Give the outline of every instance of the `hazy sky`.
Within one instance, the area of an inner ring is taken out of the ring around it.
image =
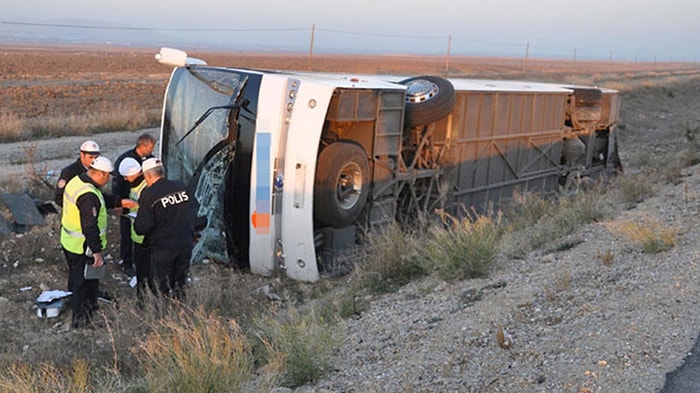
[[[320,52],[368,52],[445,54],[449,43],[453,55],[499,55],[545,57],[614,59],[621,60],[697,61],[700,56],[700,0],[588,0],[584,1],[540,0],[430,0],[416,4],[409,0],[256,0],[242,1],[220,0],[61,0],[0,0],[0,35],[13,27],[1,22],[63,23],[67,21],[89,24],[116,23],[122,26],[157,29],[219,29],[228,31],[208,32],[164,30],[140,31],[141,36],[151,36],[162,45],[177,46],[179,40],[212,44],[228,44],[246,49],[278,47],[296,51],[309,51],[311,30],[315,24],[314,50]],[[56,34],[75,29],[55,28]],[[105,31],[103,35],[114,34],[118,31]]]

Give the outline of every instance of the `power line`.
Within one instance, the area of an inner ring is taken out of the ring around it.
[[[159,31],[182,32],[272,32],[311,31],[311,29],[306,27],[261,28],[238,28],[234,29],[228,28],[186,28],[125,26],[106,26],[82,24],[71,24],[28,22],[20,22],[0,20],[2,24],[21,26],[46,27],[106,30],[141,31]],[[316,27],[316,31],[336,34],[404,39],[435,40],[446,40],[449,35],[439,36],[435,35],[429,36],[422,36],[399,34],[359,31],[353,31],[336,29],[320,28]],[[482,41],[469,39],[471,40],[460,40],[477,44],[481,44],[505,46],[520,46],[521,44]]]
[[[111,26],[71,23],[25,22],[0,20],[0,25],[76,29],[83,29],[113,31],[135,31],[168,32],[213,33],[263,33],[312,32],[312,28],[306,27],[243,28],[203,28],[169,27],[118,26]],[[458,36],[447,34],[443,36],[435,35],[411,35],[363,31],[356,31],[328,28],[319,28],[314,25],[315,31],[330,34],[385,38],[397,40],[428,40],[449,42],[449,46],[454,50],[455,43],[472,46],[472,50],[477,47],[489,46],[492,50],[495,47],[508,48],[512,51],[523,46],[523,43],[501,42],[475,39],[471,37],[462,39]],[[544,45],[540,45],[536,42],[532,45],[528,41],[528,49],[533,52],[540,51],[546,52],[550,55],[564,55],[570,52]],[[581,53],[577,53],[577,57],[581,57]]]
[[[334,29],[316,28],[317,31],[321,31],[326,32],[340,34],[352,35],[363,36],[370,36],[390,38],[409,39],[428,39],[432,40],[435,39],[444,40],[447,36],[413,36],[384,33],[364,32],[360,32],[341,30]]]
[[[461,39],[457,36],[452,35],[428,36],[416,36],[401,34],[382,33],[372,32],[360,32],[334,29],[316,28],[316,31],[320,31],[330,33],[361,36],[368,36],[389,38],[404,39],[440,40],[441,41],[457,39],[462,42],[466,42],[474,44],[513,47],[521,47],[523,43],[516,43],[498,42],[469,39]]]
[[[222,29],[218,28],[214,29],[208,28],[178,28],[156,27],[142,27],[120,26],[102,26],[94,25],[72,24],[42,23],[18,22],[4,21],[0,20],[2,24],[25,26],[46,27],[71,28],[103,30],[115,30],[138,31],[168,31],[191,32],[268,32],[291,31],[308,31],[308,28],[276,28],[254,29]]]
[[[259,28],[189,28],[126,26],[109,26],[82,24],[47,23],[41,22],[21,22],[0,20],[0,24],[19,26],[44,27],[65,28],[79,29],[129,31],[156,31],[179,32],[310,32],[311,28],[301,27]],[[435,40],[442,41],[446,40],[448,36],[439,36],[435,35],[425,36],[359,31],[353,31],[336,29],[320,28],[316,27],[315,31],[333,34],[386,38],[406,40],[406,39],[419,40]],[[508,47],[519,47],[523,44],[517,43],[495,42],[470,39],[461,39],[457,36],[451,36],[454,41],[459,41],[473,44],[484,45]]]

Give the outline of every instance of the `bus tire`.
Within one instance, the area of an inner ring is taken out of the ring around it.
[[[359,215],[365,206],[369,194],[370,178],[370,173],[367,155],[361,146],[347,142],[337,142],[329,145],[322,150],[317,163],[316,178],[314,190],[314,218],[321,224],[339,228],[350,225]]]
[[[431,76],[419,76],[400,81],[399,83],[408,87],[406,94],[405,105],[404,128],[410,128],[431,123],[447,116],[453,111],[456,99],[454,87],[450,81],[441,77]]]

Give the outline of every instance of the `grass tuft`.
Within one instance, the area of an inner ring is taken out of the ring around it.
[[[403,230],[397,223],[392,223],[378,231],[367,235],[364,247],[357,250],[355,258],[358,262],[353,273],[354,289],[358,291],[366,289],[374,293],[386,293],[393,292],[413,279],[424,276],[429,273],[421,259],[419,251],[421,242],[420,235]]]
[[[26,137],[23,133],[24,128],[24,123],[23,119],[13,112],[2,110],[0,113],[0,142],[6,143],[7,142],[18,141],[23,139]]]
[[[627,220],[606,223],[606,227],[613,233],[624,235],[626,237],[639,245],[645,253],[649,253],[653,254],[663,252],[668,250],[675,246],[676,236],[680,233],[677,228],[670,227],[662,223],[658,219],[651,217],[642,217],[639,221]]]
[[[700,163],[700,126],[686,125],[684,131],[685,138],[687,142],[685,147],[679,152],[678,157],[679,165],[683,168],[693,166]]]
[[[610,266],[613,264],[614,258],[614,254],[611,250],[607,250],[607,251],[598,253],[598,257],[605,266]]]
[[[648,198],[654,195],[654,189],[652,180],[645,174],[632,174],[634,175],[619,176],[615,182],[615,187],[617,198],[624,204],[626,208],[631,209]]]
[[[567,291],[571,286],[572,281],[572,277],[571,273],[567,271],[560,275],[557,280],[553,285],[544,287],[544,296],[547,301],[553,301],[557,299],[559,293]]]
[[[510,225],[516,230],[526,228],[538,222],[549,214],[552,204],[539,194],[528,192],[524,193],[515,188],[512,199],[504,203],[503,209],[504,215],[507,219]]]
[[[48,363],[43,363],[39,365],[33,365],[21,363],[15,363],[0,367],[0,391],[8,393],[42,393],[46,392],[55,393],[71,392],[72,393],[86,393],[90,391],[88,383],[88,372],[89,368],[87,364],[84,360],[74,360],[71,365],[72,370],[62,370]]]
[[[146,336],[136,350],[136,354],[145,370],[145,379],[149,392],[235,392],[242,391],[246,384],[253,377],[253,357],[251,346],[234,319],[225,320],[213,314],[205,314],[202,309],[194,310],[183,307],[177,312],[163,318],[154,327],[154,331]]]
[[[478,216],[473,220],[468,217],[459,219],[442,212],[442,218],[446,225],[435,225],[430,228],[430,237],[427,242],[424,252],[427,260],[435,266],[438,276],[446,280],[459,280],[486,276],[493,266],[499,251],[499,243],[501,232],[500,224],[501,216],[497,214]]]
[[[573,233],[582,225],[603,220],[611,214],[609,202],[606,197],[605,190],[597,186],[587,191],[580,191],[550,199],[545,199],[535,194],[530,194],[525,198],[516,198],[503,215],[509,224],[503,244],[503,250],[507,256],[514,258],[520,257],[528,251],[542,248],[546,245]],[[554,248],[566,247],[565,243]],[[522,205],[522,209],[518,207]]]
[[[273,367],[276,372],[281,374],[282,383],[287,386],[294,387],[318,380],[332,369],[332,364],[334,349],[339,343],[339,337],[334,331],[327,320],[319,316],[314,312],[303,315],[296,310],[291,310],[281,318],[271,316],[258,321],[258,337],[265,350],[265,362],[269,367]],[[272,375],[269,369],[266,374]]]

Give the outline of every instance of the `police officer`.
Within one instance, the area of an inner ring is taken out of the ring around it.
[[[185,286],[195,239],[195,219],[197,204],[193,197],[187,193],[185,185],[180,181],[166,179],[164,168],[160,160],[156,158],[150,158],[143,162],[142,168],[148,187],[142,191],[138,202],[139,206],[134,226],[137,233],[145,236],[150,248],[151,256],[151,262],[155,271],[155,280],[159,290],[163,295],[172,297],[176,299],[183,299],[185,294]]]
[[[120,219],[120,251],[121,265],[124,273],[130,277],[135,275],[132,252],[133,250],[133,242],[131,239],[131,228],[132,224],[128,217],[122,216]],[[137,139],[136,146],[120,155],[115,161],[115,166],[118,170],[122,161],[128,157],[132,158],[140,164],[145,160],[152,157],[152,153],[154,149],[156,140],[153,136],[147,133],[142,133]],[[116,197],[127,198],[131,187],[116,170],[112,179],[112,194]]]
[[[81,144],[79,156],[77,160],[63,169],[60,174],[55,189],[54,201],[57,205],[62,206],[64,189],[67,183],[74,177],[85,172],[95,158],[100,155],[100,149],[98,144],[91,140],[86,140]]]
[[[157,293],[154,281],[153,271],[150,262],[150,252],[147,244],[144,240],[144,236],[136,233],[133,224],[133,217],[130,216],[131,238],[133,245],[133,261],[135,269],[136,279],[137,300],[139,305],[142,306],[144,300],[146,288],[154,295]],[[147,184],[142,173],[141,164],[131,157],[126,157],[121,162],[118,169],[119,174],[124,178],[125,182],[130,188],[128,197],[131,200],[137,201]],[[129,213],[137,213],[138,206],[129,209]]]
[[[73,177],[64,187],[60,240],[69,269],[69,287],[72,292],[72,327],[77,328],[86,326],[91,321],[92,313],[96,308],[99,283],[99,279],[86,279],[84,275],[86,265],[97,267],[104,265],[103,253],[107,244],[107,208],[116,207],[112,198],[105,198],[100,189],[106,184],[113,169],[111,162],[106,157],[98,156],[92,162],[86,172]],[[135,206],[134,201],[120,200],[120,205],[127,207]]]

